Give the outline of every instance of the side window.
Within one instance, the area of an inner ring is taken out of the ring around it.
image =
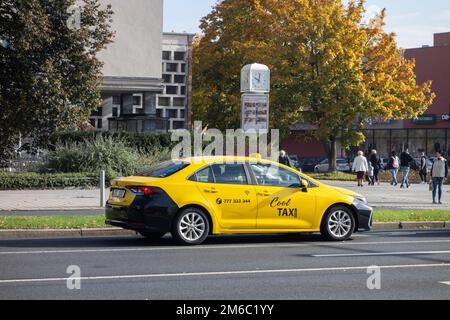
[[[194,175],[194,179],[192,180],[202,183],[214,183],[214,177],[212,173],[210,166],[199,171]]]
[[[212,167],[216,183],[221,184],[237,184],[241,185],[248,184],[246,173],[243,164],[213,164]]]
[[[292,187],[300,187],[300,177],[296,174],[286,169],[268,164],[252,164],[251,167],[254,174],[256,178],[258,185],[267,186]]]

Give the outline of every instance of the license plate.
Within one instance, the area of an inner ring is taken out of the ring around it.
[[[124,198],[125,196],[125,190],[118,189],[114,189],[112,192],[112,197],[115,198]]]

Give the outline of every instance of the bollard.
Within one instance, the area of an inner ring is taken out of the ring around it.
[[[106,199],[105,188],[106,184],[105,183],[105,172],[103,169],[100,174],[100,207],[105,207],[106,203]]]

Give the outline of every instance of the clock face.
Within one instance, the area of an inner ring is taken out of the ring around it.
[[[256,71],[251,73],[251,79],[252,89],[256,91],[269,91],[269,86],[268,73],[266,72]]]

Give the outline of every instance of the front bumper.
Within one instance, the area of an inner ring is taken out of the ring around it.
[[[369,231],[372,229],[373,223],[373,208],[367,205],[357,201],[355,201],[352,205],[352,206],[355,211],[357,215],[357,231]]]
[[[150,196],[137,196],[130,206],[121,206],[113,205],[108,202],[106,206],[105,213],[106,218],[105,223],[109,225],[118,227],[129,230],[133,230],[139,232],[161,232],[165,233],[171,231],[172,222],[179,209],[177,205],[173,202],[167,194],[162,193]]]

